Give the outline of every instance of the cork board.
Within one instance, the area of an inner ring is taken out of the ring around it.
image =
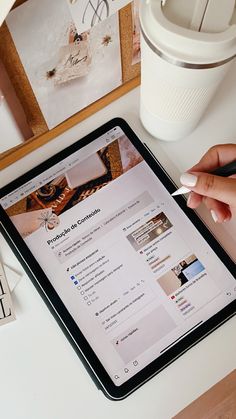
[[[133,29],[132,12],[132,8],[131,3],[119,11],[120,32],[121,46],[122,75],[123,83],[124,83],[140,75],[140,63],[132,65],[133,45]]]
[[[111,92],[84,108],[50,130],[42,113],[25,71],[6,23],[0,27],[0,57],[7,71],[9,77],[25,113],[29,126],[33,133],[33,137],[29,139],[20,145],[1,154],[0,155],[0,170],[43,144],[49,141],[110,103],[136,86],[140,83],[140,63],[132,65],[133,45],[133,30],[132,3],[130,3],[118,12],[119,20],[120,41],[122,76],[122,84]],[[28,0],[17,0],[14,7],[18,6]]]
[[[4,41],[0,43],[0,57],[7,71],[9,77],[20,101],[27,117],[27,121],[34,135],[38,135],[43,133],[47,131],[48,129],[47,125],[34,94],[23,67],[22,65],[6,23],[2,23],[4,24],[0,28],[0,39]]]

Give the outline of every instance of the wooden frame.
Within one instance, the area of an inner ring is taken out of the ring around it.
[[[0,29],[0,57],[6,69],[10,79],[26,115],[27,121],[33,133],[32,137],[21,144],[0,154],[0,169],[3,169],[37,148],[51,140],[96,112],[140,84],[140,63],[132,65],[133,47],[133,33],[132,10],[132,4],[130,3],[119,11],[119,21],[121,52],[122,78],[122,84],[117,88],[72,116],[55,127],[49,130],[32,89],[17,52],[6,23],[3,24]],[[17,0],[14,6],[15,8],[27,0]]]

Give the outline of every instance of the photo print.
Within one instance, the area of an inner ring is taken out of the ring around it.
[[[98,24],[112,15],[116,13],[122,8],[132,1],[130,0],[76,0],[72,2],[69,2],[69,6],[71,14],[74,20],[76,25],[81,28],[81,31],[86,31]]]
[[[122,84],[121,54],[120,47],[119,20],[117,11],[99,24],[85,30],[83,25],[77,26],[70,11],[69,2],[65,0],[39,0],[29,0],[10,12],[6,20],[9,29],[19,56],[36,98],[49,129],[54,127],[71,116],[112,91]]]

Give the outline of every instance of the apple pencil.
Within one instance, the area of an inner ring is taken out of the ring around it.
[[[236,160],[233,161],[223,166],[219,167],[213,171],[208,173],[224,177],[227,177],[236,174]],[[178,196],[177,195],[189,193],[191,190],[188,188],[184,186],[181,187],[173,193],[170,195],[174,196]]]

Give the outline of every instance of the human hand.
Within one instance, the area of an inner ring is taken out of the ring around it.
[[[211,147],[199,162],[180,177],[180,182],[191,190],[187,203],[188,207],[196,209],[202,201],[211,212],[212,217],[215,222],[221,222],[230,220],[232,216],[236,216],[236,174],[229,177],[223,177],[210,174],[208,173],[219,167],[236,160],[236,144],[224,144]]]

